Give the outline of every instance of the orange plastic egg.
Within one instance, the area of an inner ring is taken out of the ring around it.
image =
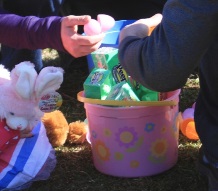
[[[183,120],[180,125],[180,129],[183,135],[192,140],[198,140],[199,138],[199,137],[196,131],[194,119],[192,118],[188,118],[184,120]]]

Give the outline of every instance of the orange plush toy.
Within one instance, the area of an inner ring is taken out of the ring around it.
[[[42,116],[42,121],[45,127],[48,138],[53,147],[63,146],[66,142],[73,144],[73,143],[77,144],[81,144],[85,141],[87,132],[87,125],[85,122],[79,121],[71,122],[69,125],[63,113],[59,110],[55,110],[55,111],[49,113],[45,113],[43,117]]]

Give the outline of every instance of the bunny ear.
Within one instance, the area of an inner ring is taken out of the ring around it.
[[[58,89],[59,89],[61,84],[63,81],[63,75],[64,71],[62,68],[49,66],[44,68],[43,68],[39,74],[37,80],[36,78],[35,91],[36,95],[36,99],[40,99],[42,95],[45,95],[46,93],[53,92]]]
[[[11,72],[11,77],[12,85],[15,85],[15,89],[18,94],[19,95],[23,98],[25,99],[29,99],[31,98],[33,94],[35,81],[37,76],[37,73],[35,69],[33,64],[29,62],[21,62],[20,64],[16,65],[14,69]]]
[[[10,81],[10,71],[7,69],[2,65],[0,65],[0,85],[2,85]]]
[[[9,80],[10,78],[10,71],[3,66],[5,65],[0,65],[0,78]]]

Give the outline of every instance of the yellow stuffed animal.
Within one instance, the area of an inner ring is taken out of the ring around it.
[[[79,121],[71,122],[69,125],[63,113],[59,110],[55,110],[55,111],[49,113],[45,113],[43,117],[42,116],[42,121],[45,127],[47,134],[49,140],[53,147],[63,146],[66,142],[68,142],[72,144],[81,144],[85,141],[87,132],[87,125],[85,122]]]

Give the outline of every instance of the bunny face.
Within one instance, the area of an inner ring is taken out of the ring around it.
[[[6,118],[6,123],[11,129],[18,130],[23,130],[26,128],[33,129],[33,128],[40,120],[43,115],[43,112],[39,110],[37,106],[35,101],[33,101],[26,99],[21,99],[19,95],[16,94],[14,89],[10,86],[4,86],[4,93],[0,93],[0,100],[4,100],[4,101],[0,103],[0,108],[2,118]]]
[[[27,128],[30,130],[31,130],[40,122],[42,115],[43,117],[43,112],[38,109],[38,108],[33,106],[33,104],[32,107],[28,107],[31,106],[31,105],[27,105],[29,106],[27,107],[23,106],[22,111],[17,110],[17,108],[14,110],[12,109],[6,112],[5,115],[6,123],[11,129],[18,130],[23,130]]]
[[[10,112],[6,117],[6,123],[11,129],[18,130],[23,130],[27,128],[28,126],[28,122],[25,118],[19,117],[14,116],[14,115],[15,114]]]
[[[36,117],[33,115],[33,116],[29,118],[25,117],[27,116],[23,117],[16,116],[16,114],[12,112],[10,112],[6,114],[6,124],[12,129],[17,130],[21,130],[21,131],[27,128],[30,130],[32,130],[37,124],[40,120],[40,118]]]

